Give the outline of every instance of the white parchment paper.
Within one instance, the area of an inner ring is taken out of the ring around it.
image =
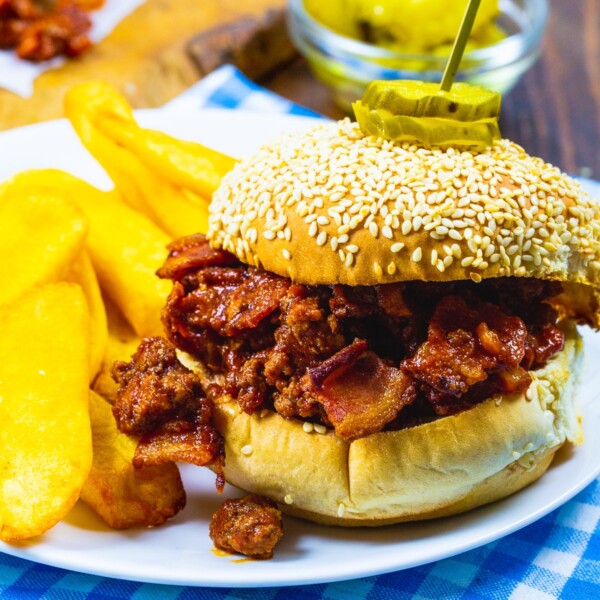
[[[38,64],[19,59],[13,51],[0,51],[0,87],[11,91],[23,97],[30,97],[33,92],[33,85],[36,78],[46,71],[62,65],[66,59],[60,57]],[[92,25],[89,36],[93,43],[97,43],[109,34],[121,20],[146,0],[106,0],[105,4],[101,9],[91,13]]]

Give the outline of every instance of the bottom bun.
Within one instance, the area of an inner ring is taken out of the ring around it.
[[[391,432],[381,432],[348,443],[338,438],[331,431],[306,433],[300,420],[286,420],[276,413],[248,415],[227,395],[216,402],[216,423],[225,440],[225,475],[228,482],[250,492],[267,496],[280,503],[283,511],[323,524],[349,526],[374,526],[457,514],[508,496],[538,479],[548,468],[555,453],[565,442],[580,443],[582,437],[575,392],[582,359],[582,341],[573,324],[565,323],[565,348],[552,357],[544,367],[532,373],[533,382],[525,394],[496,396],[464,412],[415,427]],[[209,374],[187,356],[183,360],[207,380]]]

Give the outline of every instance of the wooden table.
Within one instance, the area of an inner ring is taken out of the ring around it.
[[[501,122],[502,133],[525,147],[530,154],[537,155],[571,173],[600,179],[600,2],[596,0],[550,0],[550,14],[542,57],[523,78],[511,93],[504,98]],[[291,99],[330,117],[339,118],[344,113],[332,103],[325,87],[314,78],[303,61],[299,60],[263,83],[269,88]]]
[[[64,92],[76,83],[100,76],[120,89],[135,108],[159,106],[191,85],[201,76],[185,51],[189,39],[222,23],[233,22],[247,14],[261,15],[268,9],[284,6],[286,0],[205,0],[148,0],[136,12],[119,25],[113,33],[80,61],[72,61],[60,69],[48,73],[38,80],[34,97],[25,100],[0,89],[0,130],[61,116]],[[570,172],[600,179],[600,0],[550,0],[550,14],[542,57],[511,93],[504,98],[501,123],[503,134],[523,145],[531,154],[538,155]],[[313,77],[303,60],[298,60],[261,83],[282,95],[331,117],[343,117],[342,111],[333,104],[325,87]]]
[[[110,35],[78,59],[68,61],[60,67],[46,72],[35,81],[33,96],[24,98],[0,88],[0,131],[63,116],[63,97],[73,85],[100,78],[118,88],[134,108],[158,107],[187,89],[202,76],[188,53],[188,42],[202,32],[246,16],[260,16],[268,9],[283,6],[286,0],[162,0],[147,0],[121,22]]]

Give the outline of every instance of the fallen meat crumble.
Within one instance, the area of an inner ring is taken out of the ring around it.
[[[282,516],[275,502],[265,497],[257,495],[250,495],[239,499],[228,499],[224,501],[222,507],[214,513],[209,526],[210,537],[217,548],[229,552],[237,552],[258,559],[267,559],[272,558],[274,548],[283,535]]]

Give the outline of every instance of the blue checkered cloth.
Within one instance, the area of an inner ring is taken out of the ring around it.
[[[155,599],[160,600],[204,598],[214,600],[258,599],[263,600],[356,600],[437,599],[502,600],[506,599],[545,600],[556,598],[579,600],[600,598],[600,477],[563,506],[534,523],[495,542],[450,558],[408,570],[345,582],[284,588],[236,589],[191,588],[130,582],[77,573],[38,564],[0,553],[0,597],[67,600]],[[219,69],[170,104],[200,108],[205,106],[238,108],[312,116],[318,115],[264,90],[229,66]]]

